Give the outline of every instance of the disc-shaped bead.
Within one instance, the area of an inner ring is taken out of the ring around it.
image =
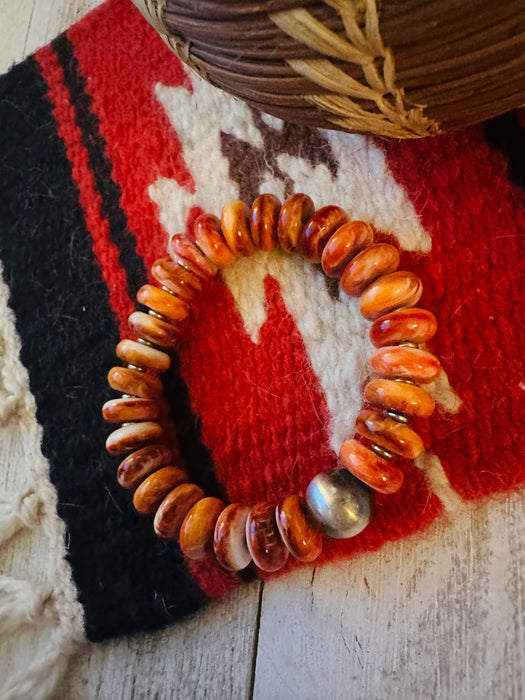
[[[340,277],[343,271],[355,255],[361,250],[373,242],[374,232],[372,227],[367,223],[360,221],[352,221],[344,224],[335,231],[328,241],[322,253],[321,262],[325,274],[330,277]]]
[[[174,260],[178,258],[183,260],[185,264],[189,265],[194,272],[202,277],[206,278],[214,276],[217,271],[217,266],[210,260],[183,234],[176,234],[171,237],[169,244],[169,252]]]
[[[435,408],[435,400],[429,393],[420,387],[410,383],[381,378],[371,380],[365,387],[363,392],[365,400],[371,404],[387,410],[393,410],[412,417],[427,418],[432,414]]]
[[[255,250],[255,246],[251,236],[250,228],[251,210],[246,203],[241,200],[231,200],[224,204],[221,214],[221,227],[223,235],[230,250],[238,256],[250,256]]]
[[[419,383],[429,383],[438,377],[441,371],[441,365],[437,357],[426,351],[416,348],[400,346],[386,346],[377,350],[371,358],[370,363],[374,372],[383,377],[407,379]]]
[[[219,267],[223,267],[229,265],[235,260],[236,256],[229,248],[222,234],[221,229],[220,220],[216,217],[210,214],[202,214],[196,220],[194,225],[195,239],[196,244],[206,257]]]
[[[250,511],[246,524],[246,538],[249,551],[257,567],[266,572],[273,572],[279,570],[287,561],[289,553],[280,535],[275,516],[275,506],[267,501],[256,504]]]
[[[325,246],[332,235],[339,227],[348,221],[348,217],[342,208],[334,205],[329,205],[317,210],[308,222],[307,222],[299,236],[298,243],[298,249],[304,257],[313,263],[319,263]]]
[[[391,452],[408,459],[415,459],[424,449],[422,440],[416,432],[406,425],[384,416],[378,411],[374,409],[364,409],[358,415],[356,421],[356,429],[359,434],[371,441],[377,443]]]
[[[399,264],[399,253],[395,247],[386,243],[378,243],[363,250],[357,254],[344,270],[341,277],[341,289],[349,296],[359,296],[368,285],[380,276],[395,271]]]
[[[339,458],[342,465],[356,477],[367,484],[373,489],[382,493],[389,494],[397,492],[402,486],[404,479],[402,471],[390,462],[378,456],[374,452],[355,440],[350,440],[343,443],[340,449]]]
[[[106,442],[106,448],[109,453],[119,455],[142,447],[149,443],[158,442],[161,438],[163,434],[163,430],[158,423],[151,421],[143,421],[145,422],[130,423],[122,426],[111,433]]]
[[[345,469],[336,468],[322,472],[314,477],[307,488],[306,501],[310,513],[316,527],[329,536],[338,539],[353,537],[361,532],[370,522],[372,510],[372,503],[370,489],[364,483],[357,479]]]
[[[295,193],[286,199],[281,208],[279,216],[278,227],[278,237],[280,246],[285,250],[290,252],[296,248],[299,237],[305,225],[315,213],[315,209],[312,199],[305,194],[301,193]]]
[[[252,205],[250,225],[251,236],[256,247],[269,251],[273,249],[276,245],[278,240],[277,231],[281,203],[277,197],[272,194],[265,193],[258,196],[254,201]]]
[[[165,371],[170,367],[170,356],[166,353],[143,343],[127,339],[124,339],[117,344],[116,353],[119,358],[125,362],[142,368],[160,372]]]
[[[147,420],[155,420],[159,414],[159,404],[153,400],[141,398],[121,398],[108,401],[103,405],[102,412],[103,417],[107,422],[118,423]]]
[[[137,291],[137,301],[145,306],[162,315],[171,321],[178,322],[185,320],[188,316],[189,310],[187,305],[183,300],[176,296],[153,285],[145,284]]]
[[[304,498],[296,494],[292,494],[284,499],[276,508],[276,519],[279,531],[285,545],[291,554],[299,561],[308,562],[314,561],[322,552],[322,534],[313,527],[310,521]]]
[[[179,543],[182,551],[190,560],[200,560],[207,556],[213,549],[214,532],[217,519],[225,507],[225,505],[220,499],[213,497],[207,497],[198,501],[188,512],[182,524],[179,537]]]
[[[180,529],[187,514],[194,504],[205,496],[201,488],[194,484],[190,483],[184,483],[172,490],[163,500],[158,509],[154,519],[154,528],[157,535],[162,539],[177,540],[179,537]]]
[[[131,331],[139,337],[158,345],[165,347],[171,347],[175,345],[177,341],[177,330],[173,324],[146,313],[139,311],[135,311],[128,317],[128,325]]]
[[[202,289],[202,278],[198,275],[186,269],[169,257],[156,260],[151,267],[151,274],[160,284],[185,301],[192,301]]]
[[[162,383],[158,376],[126,367],[113,367],[108,373],[108,384],[115,390],[127,394],[142,398],[152,399],[161,398],[163,391]]]
[[[374,320],[398,308],[414,306],[419,300],[423,291],[423,286],[419,277],[412,272],[398,271],[380,277],[370,284],[361,295],[359,307],[362,315],[369,320]]]
[[[229,571],[239,571],[245,568],[251,562],[251,557],[246,540],[246,522],[251,509],[242,503],[234,503],[227,506],[220,514],[215,525],[213,546],[215,555],[218,562],[223,568]]]
[[[375,347],[397,344],[406,341],[413,342],[417,344],[426,342],[434,336],[437,330],[437,321],[435,317],[430,311],[419,308],[405,308],[399,309],[377,319],[372,325],[370,332],[370,338]]]
[[[165,466],[147,477],[138,487],[134,494],[133,503],[136,510],[143,514],[150,514],[154,513],[168,494],[176,487],[188,481],[187,473],[179,468],[172,466]]]
[[[165,444],[152,444],[138,450],[127,456],[120,464],[117,471],[117,480],[122,487],[132,490],[136,489],[142,481],[159,468],[168,465],[172,459],[172,452]]]

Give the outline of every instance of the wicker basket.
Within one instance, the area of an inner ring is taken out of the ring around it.
[[[354,132],[369,132],[391,137],[414,138],[433,135],[481,121],[525,104],[525,0],[469,0],[324,0],[268,0],[264,2],[212,0],[132,0],[182,60],[210,82],[239,97],[260,110],[289,121]]]

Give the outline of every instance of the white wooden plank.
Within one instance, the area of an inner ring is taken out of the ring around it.
[[[310,571],[296,572],[285,579],[267,584],[264,591],[255,680],[254,700],[299,698],[303,700],[342,699],[409,700],[413,698],[449,698],[471,700],[486,698],[516,699],[525,697],[525,609],[524,602],[525,552],[523,546],[525,507],[523,500],[517,498],[489,503],[463,516],[450,526],[435,526],[425,537],[397,543],[355,560]]]

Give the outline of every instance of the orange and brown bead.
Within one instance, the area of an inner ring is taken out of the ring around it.
[[[179,543],[182,551],[190,560],[200,560],[204,558],[209,554],[213,552],[213,546],[215,527],[218,518],[220,514],[226,506],[223,501],[215,497],[205,497],[195,503],[186,515],[181,527],[179,537]]]
[[[161,539],[178,540],[180,529],[185,518],[189,511],[195,503],[204,497],[204,493],[201,488],[192,483],[183,483],[171,491],[166,496],[158,508],[154,520],[154,528],[156,533]]]
[[[393,246],[386,243],[378,243],[360,251],[346,267],[341,276],[341,289],[349,296],[359,296],[369,284],[382,275],[393,272],[397,269],[400,260],[398,250]]]
[[[106,442],[106,449],[110,454],[119,455],[131,451],[136,450],[150,443],[158,442],[163,437],[163,429],[159,424],[153,421],[143,421],[139,422],[126,424],[111,433]]]
[[[120,464],[117,471],[117,479],[120,485],[124,488],[132,490],[136,489],[147,477],[161,467],[169,465],[172,460],[173,455],[171,450],[164,444],[152,444],[135,451],[127,456]]]
[[[299,237],[306,223],[311,219],[315,212],[315,208],[312,200],[308,195],[301,193],[295,193],[286,199],[281,208],[278,223],[278,238],[280,246],[286,251],[291,252],[297,247]]]
[[[441,372],[441,365],[437,357],[422,349],[399,345],[397,346],[386,346],[378,349],[371,358],[370,363],[373,371],[382,377],[406,379],[418,383],[427,383],[436,379]]]
[[[228,246],[233,253],[238,256],[250,256],[255,250],[255,245],[252,239],[250,228],[251,210],[246,203],[241,200],[230,200],[223,206],[221,214],[221,230]]]
[[[328,205],[316,211],[304,227],[299,236],[297,246],[302,255],[312,263],[317,263],[321,262],[322,254],[325,247],[333,233],[344,224],[348,222],[348,216],[342,208],[334,205]]]
[[[160,379],[157,375],[139,371],[137,369],[124,367],[113,367],[108,373],[108,383],[114,390],[137,397],[149,399],[157,399],[161,397],[163,392],[163,387]]]
[[[424,446],[420,436],[416,432],[406,425],[383,415],[380,411],[373,409],[362,409],[358,415],[356,421],[356,429],[359,434],[374,443],[375,442],[388,451],[408,459],[414,459],[423,451]]]
[[[224,267],[232,263],[236,259],[236,255],[229,248],[222,233],[220,220],[217,217],[210,214],[202,214],[196,220],[194,225],[195,241],[198,247],[208,259],[220,268]]]
[[[374,237],[374,229],[368,224],[361,221],[352,221],[344,224],[335,231],[328,241],[322,253],[321,262],[324,273],[330,277],[340,277],[346,267],[356,254],[364,248],[372,244]]]
[[[258,196],[254,201],[252,205],[250,225],[251,236],[256,247],[268,251],[274,249],[278,242],[278,235],[277,231],[281,204],[280,200],[272,194],[265,193]]]
[[[431,339],[437,331],[437,321],[434,315],[430,311],[419,308],[402,308],[380,317],[373,323],[370,332],[370,338],[374,346],[378,347],[398,344],[403,342],[424,343]]]
[[[373,489],[382,493],[391,494],[399,491],[403,484],[404,480],[403,472],[396,466],[387,460],[382,458],[356,440],[352,439],[344,442],[340,448],[339,457],[341,465],[362,481],[367,484]]]
[[[129,364],[146,369],[159,372],[165,371],[169,368],[171,360],[168,354],[143,342],[139,342],[128,339],[124,339],[117,344],[116,353],[120,359]]]
[[[177,467],[171,466],[166,466],[159,469],[148,476],[137,489],[134,494],[133,503],[137,511],[143,514],[153,514],[157,509],[169,493],[175,488],[189,480],[185,471]]]
[[[423,285],[419,277],[412,272],[402,271],[397,271],[379,277],[366,288],[361,296],[359,304],[361,314],[366,318],[373,321],[382,316],[396,309],[403,307],[413,307],[419,300],[423,291]]]
[[[314,528],[310,521],[304,497],[293,494],[285,498],[276,508],[276,521],[280,534],[285,545],[294,558],[303,562],[311,562],[318,558],[322,551],[323,540],[320,532]]]
[[[375,406],[388,410],[398,412],[410,417],[427,418],[431,416],[435,408],[435,400],[429,393],[420,387],[410,383],[383,378],[374,378],[364,387],[364,397],[366,401]]]

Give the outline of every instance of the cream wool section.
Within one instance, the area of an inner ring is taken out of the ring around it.
[[[7,305],[8,289],[0,277],[0,601],[0,699],[5,700],[46,700],[55,696],[56,689],[65,672],[69,657],[83,638],[83,611],[77,600],[69,566],[65,560],[65,527],[56,514],[56,493],[48,478],[48,464],[41,452],[41,429],[36,420],[34,398],[30,392],[27,373],[19,359],[19,344],[12,315]]]
[[[265,278],[268,274],[278,280],[284,302],[303,338],[307,352],[325,395],[331,416],[330,443],[336,453],[351,433],[363,400],[359,389],[367,375],[369,358],[374,350],[368,338],[369,323],[360,315],[356,301],[343,294],[336,301],[329,295],[324,279],[310,264],[295,257],[276,252],[269,254],[259,252],[247,259],[239,259],[222,273],[253,343],[258,343],[260,329],[266,319]],[[188,191],[173,180],[160,178],[149,187],[149,194],[159,207],[160,221],[170,236],[184,230],[189,210],[195,205],[218,216],[225,201],[239,196],[239,186],[229,178],[229,162],[220,150],[221,131],[261,147],[262,138],[246,105],[191,74],[193,93],[182,87],[156,86],[156,93],[181,140],[184,158],[195,181],[194,191]],[[285,154],[277,155],[279,167],[293,179],[295,192],[304,191],[312,197],[317,207],[334,202],[343,208],[351,218],[366,221],[396,237],[401,247],[412,252],[429,253],[432,239],[422,225],[407,195],[394,179],[383,154],[372,138],[329,131],[322,131],[339,163],[336,178],[324,164],[313,165],[305,159]],[[451,513],[457,511],[458,500],[436,455],[430,455],[416,463],[426,473],[430,486]],[[457,411],[461,404],[444,374],[431,390],[435,398],[447,410]],[[258,192],[273,192],[282,200],[284,196],[283,184],[269,168],[262,176]],[[264,122],[278,133],[284,128],[281,120],[265,115]]]

